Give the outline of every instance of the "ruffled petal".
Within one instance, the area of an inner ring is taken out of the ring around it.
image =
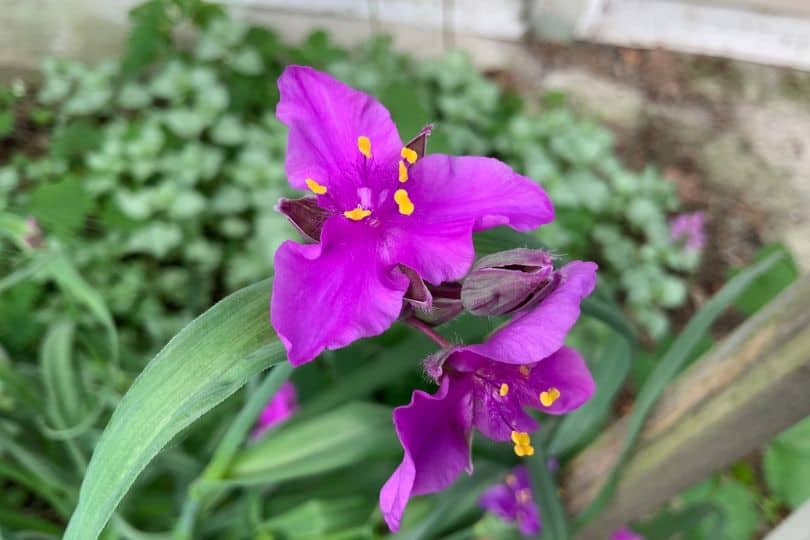
[[[562,347],[566,336],[580,315],[580,305],[583,299],[590,294],[595,286],[597,265],[591,262],[574,261],[559,269],[560,281],[554,290],[537,305],[526,311],[519,313],[507,324],[492,334],[484,343],[468,346],[463,349],[503,362],[514,364],[530,364],[544,359]]]
[[[549,407],[539,404],[535,396],[534,406],[547,413],[557,415],[569,412],[580,407],[593,396],[596,386],[586,362],[577,351],[569,347],[564,347],[532,367],[529,382],[536,395],[556,388],[559,395]]]
[[[380,494],[380,506],[384,519],[392,531],[398,531],[406,505],[411,496],[437,492],[449,487],[463,470],[472,471],[470,455],[471,433],[471,419],[470,388],[466,381],[452,381],[445,377],[435,395],[430,395],[422,391],[415,391],[409,405],[396,408],[393,414],[394,424],[404,450],[403,460],[382,488]]]
[[[305,180],[309,177],[330,190],[341,189],[340,183],[354,180],[357,165],[363,157],[358,148],[358,137],[366,137],[370,140],[372,157],[375,162],[396,166],[402,143],[387,109],[373,97],[352,88],[327,74],[308,67],[292,65],[286,68],[278,80],[280,99],[276,109],[277,118],[289,127],[289,131],[285,165],[290,184],[297,189],[307,189]],[[352,194],[357,186],[351,186]]]
[[[408,287],[408,280],[398,269],[388,267],[380,263],[377,257],[379,242],[374,230],[360,223],[355,223],[338,216],[325,221],[320,244],[302,245],[287,240],[277,251],[275,257],[275,275],[271,305],[271,322],[287,351],[290,362],[296,366],[312,360],[325,348],[334,349],[345,346],[358,339],[379,334],[389,328],[401,311],[403,294]]]
[[[394,209],[385,219],[393,261],[411,266],[427,281],[436,284],[461,278],[469,268],[474,256],[472,241],[473,232],[501,225],[509,226],[520,231],[528,231],[553,220],[554,212],[548,196],[534,181],[515,172],[507,165],[495,159],[482,157],[456,157],[434,154],[420,159],[411,167],[409,180],[399,187],[406,190],[414,208],[411,215],[401,215]]]

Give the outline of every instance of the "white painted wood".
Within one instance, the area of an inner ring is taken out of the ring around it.
[[[596,14],[590,9],[590,17],[578,26],[577,37],[592,41],[627,46],[649,48],[662,47],[692,53],[725,56],[737,59],[762,63],[795,67],[801,69],[810,69],[810,18],[785,15],[775,15],[744,9],[711,6],[684,1],[664,0],[592,0],[598,8]]]
[[[810,501],[807,501],[789,516],[777,527],[766,536],[764,540],[810,540]]]

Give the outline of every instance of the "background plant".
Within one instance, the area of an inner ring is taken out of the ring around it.
[[[285,131],[273,117],[277,76],[284,64],[295,62],[325,68],[351,84],[376,94],[390,109],[406,140],[428,122],[436,122],[429,151],[494,155],[541,182],[558,206],[558,222],[538,232],[536,240],[569,258],[597,258],[602,265],[599,301],[620,303],[652,335],[666,333],[666,310],[684,300],[686,280],[698,257],[670,239],[665,221],[679,206],[671,186],[652,167],[640,173],[626,169],[615,156],[611,133],[570,111],[559,95],[546,96],[538,113],[529,113],[521,98],[482,76],[461,51],[428,62],[394,52],[388,40],[379,37],[352,51],[334,46],[325,33],[315,33],[298,47],[283,45],[272,31],[232,20],[218,6],[185,0],[151,0],[133,11],[133,29],[122,58],[91,66],[55,58],[44,63],[42,85],[32,90],[18,83],[0,92],[0,134],[3,163],[0,169],[0,449],[0,534],[20,538],[59,534],[75,506],[88,460],[112,412],[151,356],[194,317],[228,293],[271,276],[273,251],[292,229],[272,208],[287,188],[283,170]],[[295,372],[304,407],[281,437],[270,437],[237,454],[224,470],[212,474],[207,464],[222,453],[224,437],[241,407],[262,394],[255,373],[278,360],[272,348],[251,357],[252,342],[238,350],[252,359],[227,381],[252,380],[246,389],[212,410],[191,428],[178,421],[175,443],[160,454],[137,481],[106,533],[108,537],[141,538],[140,530],[198,538],[372,538],[380,535],[379,518],[374,512],[377,488],[398,457],[395,441],[379,434],[390,432],[390,409],[423,382],[414,363],[429,347],[399,327],[387,335],[324,356],[322,361]],[[514,530],[477,512],[475,495],[511,465],[511,457],[483,444],[478,474],[444,495],[413,502],[403,536],[424,539],[457,530],[508,538]],[[613,365],[630,354],[604,318],[590,316],[571,339],[616,386],[588,421],[589,433],[576,432],[557,446],[565,456],[584,444],[611,415],[610,406],[630,366],[617,375]],[[802,445],[786,434],[767,452],[768,480],[780,500],[800,500],[784,471]],[[462,319],[449,332],[476,341],[496,323]],[[254,320],[266,321],[266,291],[259,284],[250,289]],[[191,26],[195,37],[186,47],[174,39],[174,29]],[[43,239],[35,243],[28,215],[37,217]],[[222,400],[237,388],[211,386]],[[341,486],[349,481],[357,485],[349,498]],[[614,313],[613,324],[628,329],[627,323]],[[269,339],[257,326],[251,339]],[[493,238],[500,248],[510,247],[506,238]],[[161,352],[164,363],[180,360]]]

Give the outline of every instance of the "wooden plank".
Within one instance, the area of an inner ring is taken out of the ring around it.
[[[741,60],[810,70],[810,18],[760,13],[752,10],[692,3],[674,0],[592,0],[591,9],[584,12],[575,33],[579,39],[624,46],[650,48],[661,47],[691,53],[724,56]]]
[[[712,6],[739,9],[746,9],[776,15],[787,15],[794,14],[806,16],[810,15],[810,3],[806,0],[679,0],[683,2]]]
[[[810,276],[805,276],[688,369],[666,390],[646,425],[635,452],[627,464],[612,502],[602,514],[580,532],[580,539],[587,540],[604,538],[604,533],[656,509],[684,489],[732,463],[765,443],[788,427],[810,414]],[[569,510],[575,514],[583,511],[596,495],[616,460],[625,435],[627,418],[619,421],[601,435],[594,444],[577,456],[566,470],[563,481],[563,491]]]

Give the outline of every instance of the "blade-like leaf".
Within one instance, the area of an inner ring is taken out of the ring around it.
[[[81,488],[78,505],[68,525],[64,540],[93,540],[97,538],[118,504],[142,470],[175,435],[244,385],[248,378],[285,358],[283,349],[274,336],[267,320],[267,308],[271,287],[270,279],[230,295],[192,322],[168,343],[149,364],[135,381],[114,412],[95,450]]]
[[[558,489],[548,468],[545,451],[538,445],[534,455],[528,460],[528,464],[535,500],[539,508],[543,527],[539,538],[543,540],[567,540],[569,536],[568,523],[564,509],[558,493]]]
[[[46,410],[51,421],[60,429],[64,429],[73,424],[78,417],[80,405],[79,383],[71,360],[74,329],[74,325],[68,321],[61,321],[52,325],[48,331],[43,341],[40,355],[42,375],[46,391]]]
[[[256,444],[236,455],[226,482],[232,485],[264,484],[319,474],[366,460],[373,456],[388,455],[393,456],[401,450],[392,427],[391,408],[365,403],[350,403],[325,414],[303,421],[294,420],[263,438]]]
[[[690,357],[693,350],[710,329],[717,317],[743,292],[749,287],[752,282],[765,273],[781,260],[784,254],[777,253],[739,273],[699,309],[660,360],[658,365],[640,390],[629,420],[627,431],[621,453],[607,480],[592,503],[577,519],[577,523],[580,527],[595,517],[609,501],[616,487],[621,471],[646,420],[657,400],[668,384],[681,370]]]

